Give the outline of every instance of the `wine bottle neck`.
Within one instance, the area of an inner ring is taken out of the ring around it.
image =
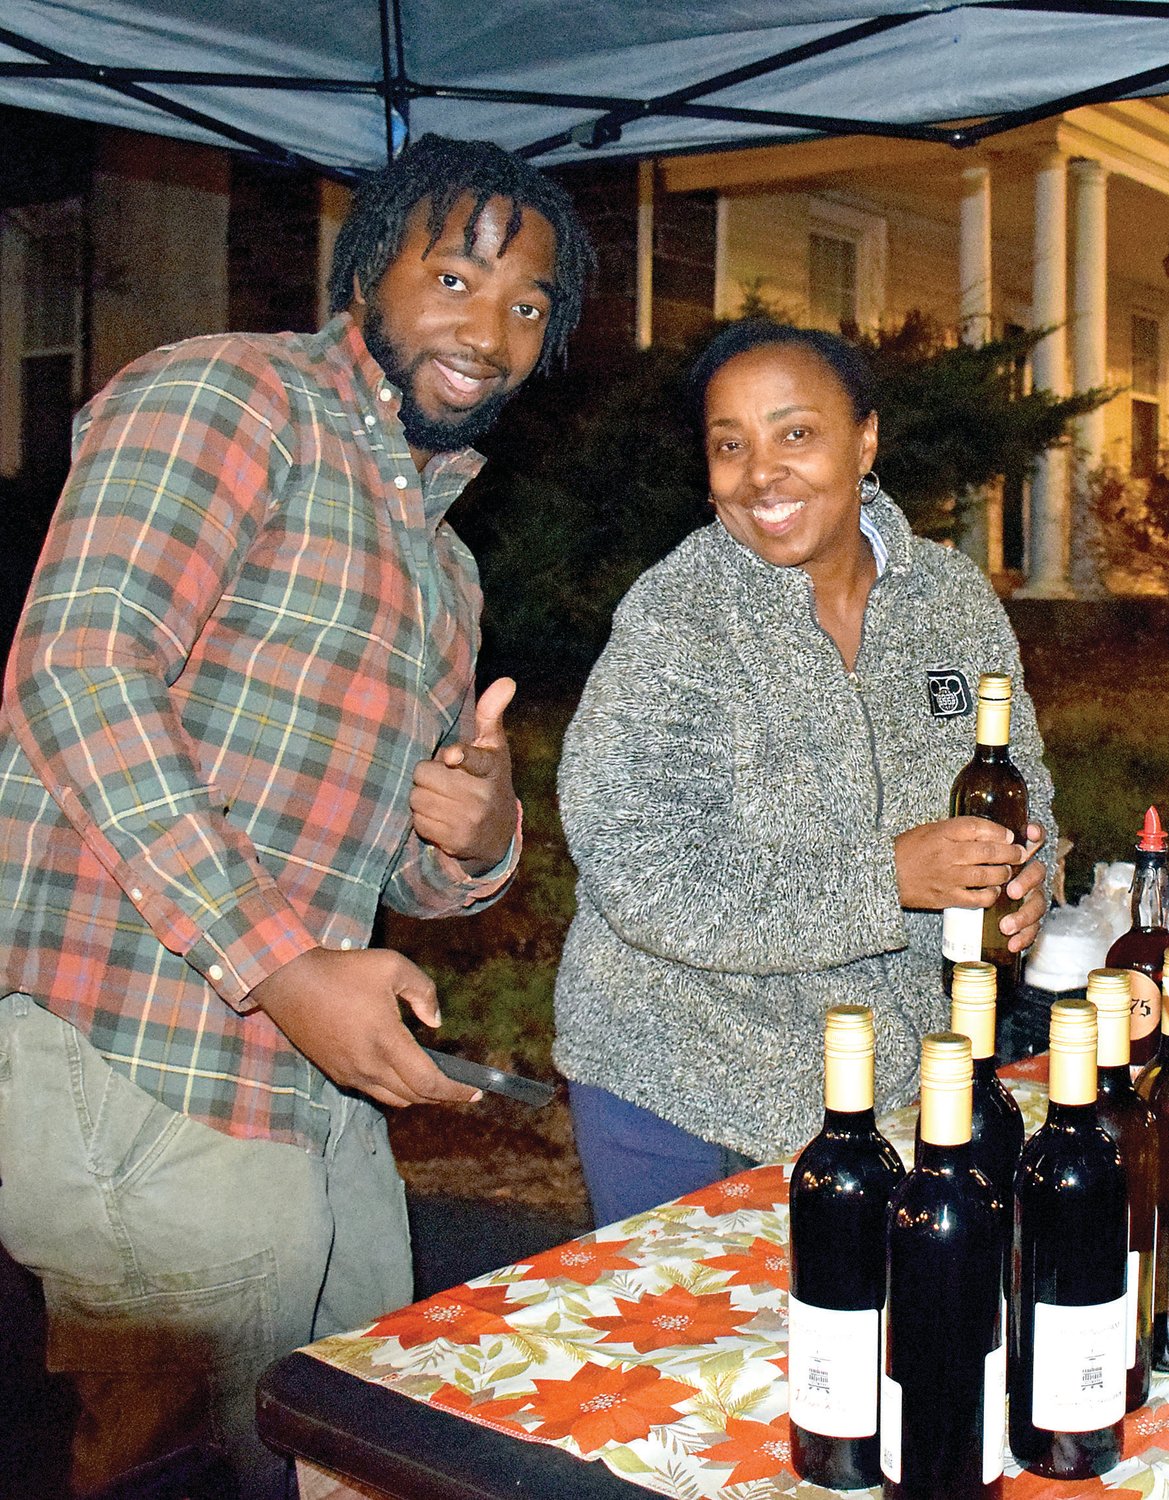
[[[915,1153],[915,1167],[949,1176],[972,1166],[972,1149],[970,1140],[955,1144],[941,1144],[927,1140],[923,1137]]]
[[[996,758],[1005,759],[1009,741],[1011,704],[1009,699],[995,701],[979,698],[976,717],[976,751],[993,750],[1000,752]]]
[[[1135,1094],[1129,1065],[1126,1063],[1122,1065],[1103,1065],[1098,1068],[1098,1097],[1108,1096],[1113,1097],[1124,1094]]]
[[[826,1054],[825,1067],[824,1100],[826,1111],[852,1114],[872,1111],[874,1102],[873,1079],[873,1057],[871,1049],[867,1054],[841,1056]]]
[[[875,1110],[871,1107],[854,1111],[826,1108],[824,1112],[823,1131],[830,1134],[863,1136],[873,1133],[876,1127]]]
[[[1137,850],[1131,899],[1131,919],[1134,926],[1148,928],[1164,927],[1166,923],[1166,854],[1158,851],[1145,851]]]
[[[995,1081],[997,1077],[996,1057],[992,1052],[989,1056],[973,1058],[973,1078],[975,1089]]]
[[[1046,1124],[1068,1129],[1083,1129],[1095,1124],[1098,1118],[1096,1102],[1073,1105],[1049,1100]]]
[[[1049,1097],[1053,1103],[1065,1106],[1094,1106],[1097,1095],[1097,1068],[1094,1044],[1090,1050],[1076,1049],[1066,1052],[1053,1046],[1049,1058]]]

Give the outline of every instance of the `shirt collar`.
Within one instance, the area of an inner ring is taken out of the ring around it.
[[[884,574],[889,561],[889,553],[884,537],[874,521],[867,514],[862,505],[859,518],[860,531],[869,543],[873,554],[878,578]]]
[[[363,418],[372,413],[383,424],[394,453],[407,477],[412,483],[417,474],[399,418],[402,391],[389,380],[369,351],[355,321],[347,311],[334,318],[326,331],[335,333],[337,345],[352,367],[355,379],[355,396]],[[485,456],[470,446],[436,455],[427,464],[421,478],[424,507],[431,524],[436,524],[455,499],[486,462]]]

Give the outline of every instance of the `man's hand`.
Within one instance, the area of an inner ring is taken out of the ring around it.
[[[255,987],[251,996],[304,1055],[340,1086],[356,1090],[383,1104],[398,1107],[419,1103],[463,1103],[481,1098],[481,1092],[447,1079],[415,1041],[400,1018],[399,1003],[403,1000],[426,1025],[437,1026],[441,1020],[433,981],[399,952],[375,949],[346,952],[314,948],[290,961]]]
[[[908,909],[937,910],[950,906],[984,909],[994,904],[1004,884],[1009,897],[1022,902],[1019,910],[1001,919],[1000,926],[1013,952],[1021,951],[1033,942],[1046,907],[1044,866],[1032,857],[1045,843],[1045,832],[1039,824],[1028,824],[1028,842],[1025,848],[1015,843],[1008,829],[988,820],[965,816],[917,826],[899,835],[894,842],[900,904]]]
[[[475,716],[475,737],[471,743],[446,746],[432,759],[415,765],[410,803],[415,831],[423,839],[465,864],[472,875],[484,874],[502,860],[515,833],[516,815],[508,745],[502,719],[517,689],[514,680],[502,677],[491,684],[478,701]]]

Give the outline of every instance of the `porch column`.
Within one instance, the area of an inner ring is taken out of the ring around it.
[[[963,169],[960,216],[959,267],[961,329],[964,342],[977,346],[986,342],[991,332],[991,272],[992,268],[990,170],[983,165]]]
[[[1078,392],[1107,384],[1107,170],[1097,161],[1077,158],[1070,165],[1074,194],[1074,277],[1072,339],[1072,386]],[[1090,475],[1103,464],[1105,455],[1105,413],[1101,407],[1081,417],[1076,424],[1076,451],[1073,458],[1072,499],[1072,575],[1078,594],[1100,594],[1102,586],[1090,543],[1094,519],[1089,504]]]
[[[974,346],[983,345],[992,335],[991,171],[985,166],[974,166],[962,171],[959,246],[959,316],[962,341]],[[1003,561],[1001,486],[991,485],[968,495],[970,521],[962,540],[962,547],[991,574],[1002,571]]]
[[[635,335],[637,348],[642,351],[651,347],[653,335],[653,270],[655,162],[649,158],[638,163],[638,202],[637,211]]]
[[[1055,151],[1041,163],[1035,177],[1032,325],[1052,329],[1037,345],[1032,356],[1033,386],[1062,396],[1067,394],[1067,161]],[[1068,575],[1070,516],[1067,451],[1053,448],[1041,455],[1034,466],[1031,489],[1028,580],[1018,594],[1024,597],[1053,598],[1074,597]]]

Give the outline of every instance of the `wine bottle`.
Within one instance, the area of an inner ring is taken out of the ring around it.
[[[789,1401],[792,1464],[798,1476],[829,1489],[867,1488],[880,1482],[878,1418],[880,1313],[885,1295],[885,1235],[887,1208],[893,1190],[905,1175],[898,1154],[876,1128],[873,1104],[874,1049],[872,1011],[866,1006],[844,1005],[828,1010],[824,1039],[824,1126],[797,1158],[790,1186]]]
[[[979,679],[974,755],[953,782],[950,801],[950,817],[968,815],[986,818],[1008,829],[1021,846],[1027,845],[1028,795],[1024,778],[1009,758],[1011,678],[1004,674],[983,674]],[[998,973],[997,993],[1000,1011],[1006,1011],[1014,999],[1018,981],[1019,955],[1011,952],[1000,926],[1001,919],[1018,908],[1020,903],[1007,896],[1004,887],[995,903],[989,908],[948,907],[943,914],[943,982],[947,993],[951,993],[954,962],[983,960],[993,963]]]
[[[1049,1478],[1080,1479],[1104,1473],[1120,1461],[1126,1390],[1125,1288],[1127,1253],[1127,1210],[1125,1174],[1118,1148],[1097,1120],[1096,1007],[1086,1000],[1057,1001],[1051,1006],[1049,1100],[1046,1122],[1023,1147],[1015,1184],[1014,1276],[1009,1348],[1009,1442],[1019,1463]]]
[[[1156,1370],[1169,1371],[1169,994],[1162,995],[1159,1050],[1140,1072],[1135,1081],[1136,1092],[1149,1104],[1157,1123],[1159,1163],[1155,1247],[1152,1362]]]
[[[973,1072],[969,1037],[942,1032],[923,1039],[921,1069],[920,1152],[913,1170],[894,1192],[889,1215],[884,1361],[881,1394],[881,1452],[885,1500],[991,1500],[1001,1494],[1005,1432],[1006,1360],[1002,1275],[1006,1216],[990,1182],[974,1163],[971,1138]]]
[[[986,962],[961,962],[955,965],[951,1001],[951,1030],[971,1039],[973,1066],[972,1147],[973,1163],[989,1178],[997,1197],[1009,1213],[1012,1200],[1014,1177],[1025,1133],[1020,1108],[996,1072],[995,1035],[997,970]]]
[[[1108,968],[1129,969],[1131,976],[1131,1061],[1134,1065],[1147,1063],[1157,1049],[1161,1003],[1161,989],[1165,952],[1169,939],[1166,881],[1167,838],[1155,806],[1148,807],[1136,847],[1134,874],[1131,890],[1131,927],[1110,946],[1105,961]]]
[[[1096,1005],[1098,1030],[1097,1109],[1099,1121],[1119,1149],[1126,1174],[1128,1210],[1128,1254],[1126,1288],[1126,1339],[1127,1377],[1126,1410],[1132,1411],[1147,1401],[1151,1376],[1155,1222],[1159,1172],[1158,1127],[1150,1107],[1134,1090],[1129,1067],[1130,976],[1126,970],[1098,969],[1088,973],[1087,999]]]

